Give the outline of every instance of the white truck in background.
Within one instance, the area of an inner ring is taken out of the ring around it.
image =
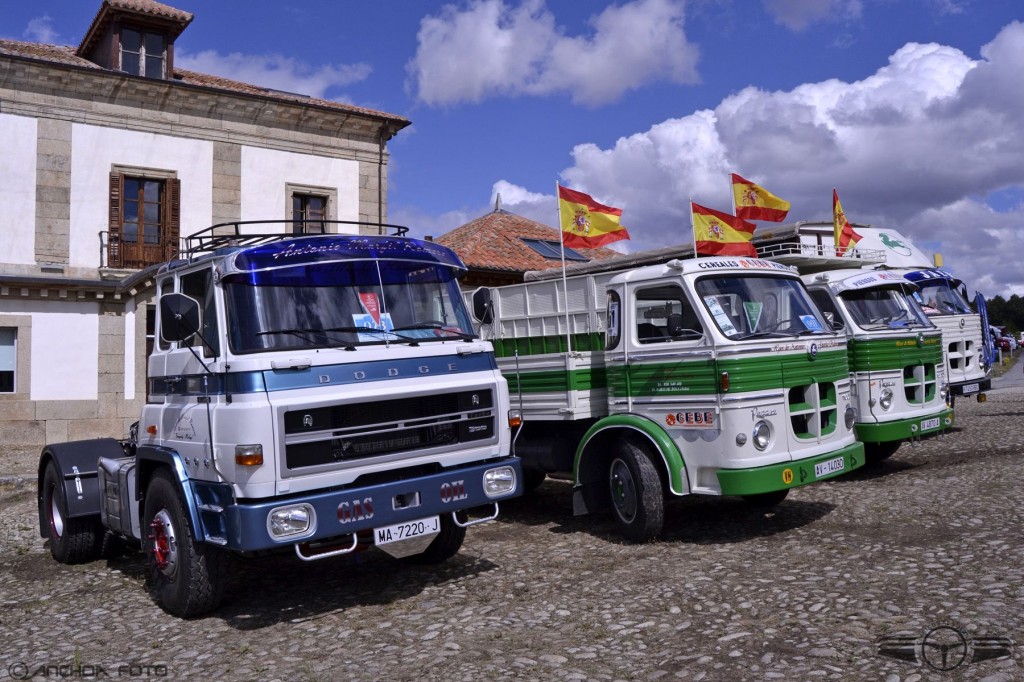
[[[456,281],[466,268],[454,253],[439,244],[384,233],[393,226],[373,225],[383,236],[291,234],[292,221],[217,225],[187,239],[184,253],[161,267],[156,277],[157,343],[148,362],[148,400],[130,437],[50,444],[43,448],[38,467],[39,523],[54,559],[67,564],[96,559],[113,540],[141,545],[147,561],[147,582],[157,603],[172,615],[194,617],[214,609],[221,600],[228,554],[254,555],[287,550],[306,562],[375,547],[394,556],[441,562],[459,551],[468,526],[497,517],[499,502],[521,494],[520,460],[510,455],[513,411],[490,344],[476,338]]]
[[[990,364],[985,351],[982,316],[971,307],[964,282],[948,271],[936,267],[930,258],[898,231],[858,224],[851,227],[862,237],[844,257],[849,263],[848,267],[887,271],[900,275],[919,287],[912,295],[921,306],[931,322],[942,331],[944,361],[951,405],[960,396],[976,396],[980,402],[985,400],[985,392],[991,388]],[[759,251],[769,244],[788,244],[809,256],[834,245],[833,223],[829,222],[803,221],[785,225],[759,226],[755,238]]]

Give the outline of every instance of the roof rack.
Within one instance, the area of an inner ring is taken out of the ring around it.
[[[384,234],[388,230],[393,230],[390,236],[406,236],[410,228],[399,225],[361,221],[328,220],[322,219],[280,219],[271,220],[239,221],[220,223],[204,229],[184,238],[185,248],[179,253],[178,258],[191,260],[200,254],[213,252],[218,249],[229,247],[245,247],[269,243],[281,240],[323,235],[338,235],[327,231],[327,225],[352,225],[377,228],[380,234]],[[258,228],[243,232],[243,226],[255,226],[278,225],[284,230],[292,230],[299,225],[319,228],[320,232],[265,231]]]

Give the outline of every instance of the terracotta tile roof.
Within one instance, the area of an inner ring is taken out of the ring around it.
[[[41,60],[87,68],[100,69],[101,67],[75,54],[75,48],[66,46],[60,46],[4,39],[0,39],[0,55],[8,55]]]
[[[559,242],[559,233],[557,229],[506,211],[501,208],[467,223],[435,239],[439,243],[452,249],[460,256],[468,268],[522,273],[528,271],[560,267],[561,260],[545,258],[522,241],[523,237]],[[576,248],[576,252],[593,260],[602,260],[622,255],[613,249],[603,248]]]

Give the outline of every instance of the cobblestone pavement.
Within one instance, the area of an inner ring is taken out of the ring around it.
[[[239,563],[225,606],[209,617],[189,622],[167,616],[151,602],[144,587],[141,554],[74,567],[54,563],[36,530],[33,482],[7,477],[0,493],[4,521],[0,543],[0,676],[154,677],[241,680],[803,680],[982,680],[992,682],[1024,679],[1024,576],[1020,472],[1024,447],[1024,387],[993,390],[986,404],[964,399],[957,403],[958,430],[943,438],[903,448],[876,470],[797,490],[773,512],[756,511],[738,500],[701,498],[670,502],[663,537],[641,546],[622,543],[609,519],[572,518],[568,483],[548,480],[533,497],[506,504],[500,521],[471,529],[460,555],[440,567],[422,568],[375,553],[307,564],[286,556]],[[934,663],[965,661],[949,673],[879,653],[882,638],[906,637],[911,660],[930,630],[944,626],[928,641],[952,647],[927,649]],[[1009,657],[981,661],[991,637],[1012,639]]]

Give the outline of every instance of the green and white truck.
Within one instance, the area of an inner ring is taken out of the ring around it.
[[[573,267],[563,280],[560,270],[527,274],[525,283],[472,292],[472,307],[482,338],[490,341],[524,420],[515,440],[515,454],[521,458],[528,487],[554,472],[570,473],[574,482],[574,512],[578,515],[610,509],[624,536],[638,542],[657,536],[663,528],[665,499],[693,494],[741,497],[757,505],[780,503],[792,488],[845,474],[864,464],[864,447],[854,436],[855,413],[845,334],[832,330],[810,297],[795,268],[766,260],[738,257],[692,258],[692,249],[659,249],[653,265],[641,265],[643,254]]]
[[[954,413],[948,403],[949,390],[943,354],[942,333],[929,319],[912,295],[918,287],[900,274],[890,271],[865,268],[884,262],[884,253],[878,250],[858,249],[854,257],[837,254],[834,245],[827,243],[803,243],[779,238],[780,234],[796,235],[798,230],[759,228],[754,241],[763,257],[797,267],[813,298],[833,327],[844,331],[848,340],[848,354],[857,411],[856,434],[864,444],[868,462],[878,462],[894,454],[903,442],[940,434],[954,426]]]

